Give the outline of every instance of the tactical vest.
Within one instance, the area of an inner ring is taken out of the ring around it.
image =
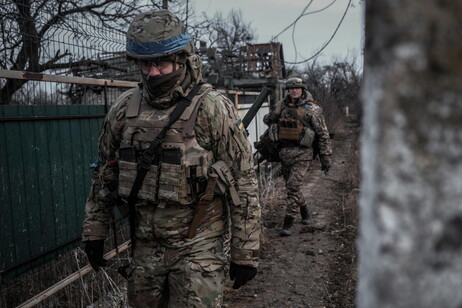
[[[280,115],[278,123],[270,126],[270,137],[272,141],[279,141],[288,144],[298,145],[304,147],[311,147],[314,140],[315,133],[309,124],[304,122],[303,118],[305,114],[305,108],[311,108],[311,102],[308,102],[303,105],[296,108],[292,108],[287,106],[281,108]]]
[[[204,189],[207,181],[207,171],[213,157],[213,153],[204,149],[198,144],[195,134],[194,128],[201,100],[213,87],[207,86],[206,90],[192,99],[191,103],[176,122],[172,124],[168,130],[156,156],[156,160],[147,174],[139,193],[138,198],[154,202],[164,202],[172,201],[184,205],[191,204]],[[137,169],[137,160],[140,155],[156,137],[162,128],[167,124],[169,115],[176,106],[164,110],[152,108],[142,101],[137,114],[127,114],[121,144],[118,152],[119,160],[119,177],[118,194],[122,197],[128,197],[136,177]]]
[[[278,132],[280,141],[299,141],[301,136],[302,131],[304,127],[303,123],[293,115],[296,113],[299,118],[303,118],[304,114],[303,108],[299,107],[297,108],[284,108],[281,112],[279,119],[278,124],[279,131]]]

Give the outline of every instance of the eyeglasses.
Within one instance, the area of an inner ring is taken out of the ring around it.
[[[161,71],[169,67],[173,62],[171,59],[161,58],[157,59],[149,60],[140,60],[136,61],[137,64],[141,71],[148,74],[151,69],[151,67],[155,67],[160,71]]]

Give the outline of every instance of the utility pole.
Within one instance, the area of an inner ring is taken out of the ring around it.
[[[366,0],[366,27],[364,83],[362,92],[364,115],[361,155],[361,178],[359,257],[359,284],[357,290],[357,308],[462,307],[462,206],[462,67],[460,31],[462,25],[460,1],[417,0],[399,1],[387,0],[383,1]]]

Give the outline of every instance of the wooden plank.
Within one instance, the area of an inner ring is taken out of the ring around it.
[[[53,75],[41,73],[28,72],[22,71],[8,70],[0,69],[0,78],[20,79],[25,80],[31,80],[49,82],[54,82],[76,84],[93,85],[113,87],[121,87],[132,88],[138,86],[138,82],[116,80],[91,78],[68,76]],[[258,95],[260,92],[252,91],[226,90],[220,89],[216,89],[220,93],[234,95],[234,94],[241,95]]]
[[[0,78],[5,78],[26,80],[30,80],[50,82],[55,82],[76,84],[95,85],[103,86],[106,85],[110,87],[126,87],[128,88],[137,87],[138,82],[137,82],[103,79],[89,78],[69,76],[52,75],[48,74],[20,71],[10,70],[6,70],[0,69]]]
[[[80,269],[59,282],[47,289],[25,302],[16,307],[19,308],[27,308],[34,307],[39,304],[47,298],[51,296],[61,290],[68,285],[77,280],[81,278],[92,271],[91,265],[87,265],[81,269]],[[126,241],[115,249],[105,254],[104,259],[109,260],[113,258],[128,249],[129,249],[130,241]],[[102,269],[103,272],[106,269]]]

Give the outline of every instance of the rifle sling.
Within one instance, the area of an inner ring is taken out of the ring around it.
[[[312,126],[307,122],[306,121],[303,117],[301,117],[296,113],[298,112],[293,112],[293,110],[289,109],[289,113],[302,123],[304,125],[309,128]],[[298,108],[300,108],[299,106]]]
[[[166,132],[172,124],[176,122],[190,104],[195,95],[197,94],[201,87],[202,83],[199,83],[194,87],[186,97],[181,97],[174,110],[170,115],[167,125],[163,128],[152,142],[150,142],[149,147],[144,151],[138,164],[138,168],[135,180],[130,192],[128,199],[129,214],[130,232],[132,251],[133,254],[135,239],[136,207],[135,206],[139,191],[141,188],[146,175],[150,169],[156,153],[165,136]]]

